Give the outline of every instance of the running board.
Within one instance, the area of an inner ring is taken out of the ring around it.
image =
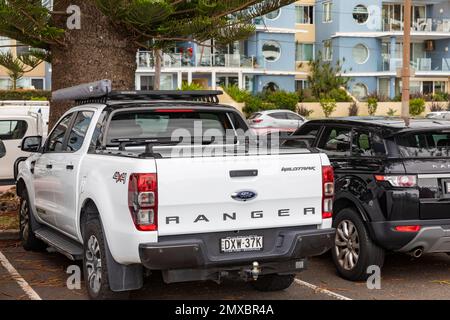
[[[36,237],[46,243],[57,251],[73,261],[80,260],[83,258],[83,249],[82,245],[67,237],[47,227],[42,227],[35,231]]]

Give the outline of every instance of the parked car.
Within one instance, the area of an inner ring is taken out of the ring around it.
[[[4,142],[5,154],[0,160],[0,185],[11,185],[15,183],[14,176],[14,164],[17,159],[30,156],[29,154],[20,150],[22,139],[26,136],[32,136],[39,135],[44,136],[47,134],[48,118],[48,102],[20,101],[0,101],[0,139]]]
[[[325,154],[306,149],[289,149],[261,156],[257,153],[214,155],[202,154],[185,157],[173,151],[193,146],[176,144],[170,138],[178,129],[194,133],[199,121],[205,129],[211,128],[224,132],[228,127],[233,133],[250,130],[237,109],[213,103],[193,102],[185,99],[216,101],[217,92],[111,92],[109,81],[54,92],[53,100],[70,98],[84,101],[63,115],[45,143],[40,146],[41,137],[28,137],[23,142],[23,151],[35,153],[19,165],[17,191],[21,198],[20,231],[23,247],[30,251],[49,245],[73,260],[82,260],[88,293],[92,299],[109,298],[128,291],[142,288],[144,270],[161,271],[166,283],[203,280],[219,281],[230,274],[251,282],[257,290],[272,291],[288,288],[294,281],[295,273],[304,269],[306,257],[323,254],[332,247],[335,231],[332,227],[331,217],[334,189],[332,168]]]
[[[250,116],[248,120],[249,126],[257,133],[269,133],[275,131],[288,131],[293,132],[296,130],[306,122],[306,119],[296,113],[289,110],[269,110],[255,113]]]
[[[348,118],[310,121],[294,134],[317,137],[312,145],[328,155],[335,170],[336,180],[336,195],[333,214],[333,225],[337,230],[334,247],[332,253],[334,262],[340,275],[348,280],[362,280],[368,277],[367,268],[372,265],[383,266],[386,251],[404,252],[418,258],[425,253],[450,253],[450,123],[446,121],[428,120],[412,120],[408,128],[402,120],[376,118]],[[296,141],[287,141],[287,145],[295,146]]]
[[[446,120],[450,120],[450,111],[439,111],[437,112],[431,112],[426,115],[426,118],[429,119],[437,119]]]

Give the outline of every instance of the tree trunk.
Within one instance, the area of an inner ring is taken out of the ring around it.
[[[81,30],[67,30],[67,17],[57,15],[55,19],[55,23],[66,30],[66,47],[51,46],[52,60],[52,89],[56,90],[94,81],[105,79],[111,80],[113,84],[113,90],[133,90],[135,86],[136,54],[138,47],[124,34],[119,33],[105,16],[94,6],[94,1],[78,0],[61,0],[55,2],[54,10],[66,12],[68,5],[78,5],[81,10]],[[74,102],[51,102],[50,115],[50,127],[54,125],[63,113],[74,106]]]
[[[161,77],[162,63],[162,50],[158,49],[155,49],[154,52],[155,76],[154,74],[154,90],[160,90]]]

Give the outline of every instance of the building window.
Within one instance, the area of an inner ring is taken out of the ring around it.
[[[263,88],[263,92],[274,92],[279,91],[279,85],[274,82],[270,82],[266,84]]]
[[[170,74],[163,74],[161,75],[160,88],[162,90],[173,90],[173,76]],[[141,86],[140,90],[154,90],[154,76],[141,76],[140,78],[141,82]]]
[[[314,44],[298,43],[296,43],[296,61],[312,61],[314,58]]]
[[[362,44],[358,44],[353,48],[352,52],[354,61],[358,64],[362,64],[366,63],[369,58],[369,49],[364,45]]]
[[[332,3],[330,2],[325,2],[327,3],[323,3],[323,21],[324,23],[328,23],[332,22]]]
[[[281,9],[279,9],[274,11],[273,11],[265,15],[266,19],[270,20],[274,20],[278,19],[281,13]]]
[[[366,6],[362,5],[357,5],[353,10],[353,17],[355,21],[359,24],[365,24],[367,21],[369,17],[369,12]]]
[[[296,80],[295,85],[296,83],[296,91],[298,92],[304,90],[304,89],[308,89],[309,87],[310,86],[308,81],[306,80]]]
[[[6,37],[0,37],[0,53],[4,53],[8,52],[11,48],[9,47],[5,47],[10,45],[10,39]]]
[[[364,100],[368,95],[368,89],[366,85],[362,83],[358,83],[352,86],[352,95],[359,100]]]
[[[279,43],[275,41],[269,41],[265,42],[262,48],[263,55],[266,61],[272,62],[276,61],[280,58],[281,54],[281,47]]]
[[[296,23],[301,24],[314,24],[314,6],[296,6]]]
[[[332,41],[333,40],[325,40],[323,43],[324,47],[323,60],[326,61],[331,61],[333,58]]]
[[[31,86],[36,90],[44,90],[44,79],[37,78],[33,78],[32,80],[31,78]]]

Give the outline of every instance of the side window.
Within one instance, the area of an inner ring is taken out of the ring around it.
[[[310,147],[314,142],[318,135],[321,127],[320,125],[311,125],[305,124],[298,130],[294,133],[294,136],[299,136],[312,137],[310,138],[305,138],[305,140],[309,143]],[[299,147],[303,146],[298,141],[293,140],[291,141],[287,141],[284,145],[284,146],[291,147]]]
[[[270,117],[277,119],[286,120],[287,118],[286,113],[282,112],[279,112],[275,113],[269,114]]]
[[[301,121],[302,119],[299,115],[292,113],[287,113],[287,118],[290,120],[294,120]]]
[[[25,135],[27,131],[28,127],[28,125],[26,121],[20,120],[7,120],[3,121],[0,121],[0,139],[4,141],[11,140],[22,140]]]
[[[78,113],[73,126],[70,133],[67,144],[66,151],[71,152],[75,152],[81,149],[82,146],[85,139],[85,136],[91,122],[94,112],[86,111],[82,111]]]
[[[49,137],[47,141],[45,151],[48,152],[63,152],[63,148],[64,140],[66,134],[72,118],[73,114],[69,114],[62,119]]]
[[[385,155],[386,153],[385,147],[382,139],[377,135],[370,132],[366,130],[360,130],[356,129],[353,133],[352,152],[355,155],[364,157],[379,156]]]
[[[325,129],[325,130],[319,143],[318,148],[324,150],[328,155],[335,156],[350,156],[350,150],[351,128],[339,127],[329,127]]]

